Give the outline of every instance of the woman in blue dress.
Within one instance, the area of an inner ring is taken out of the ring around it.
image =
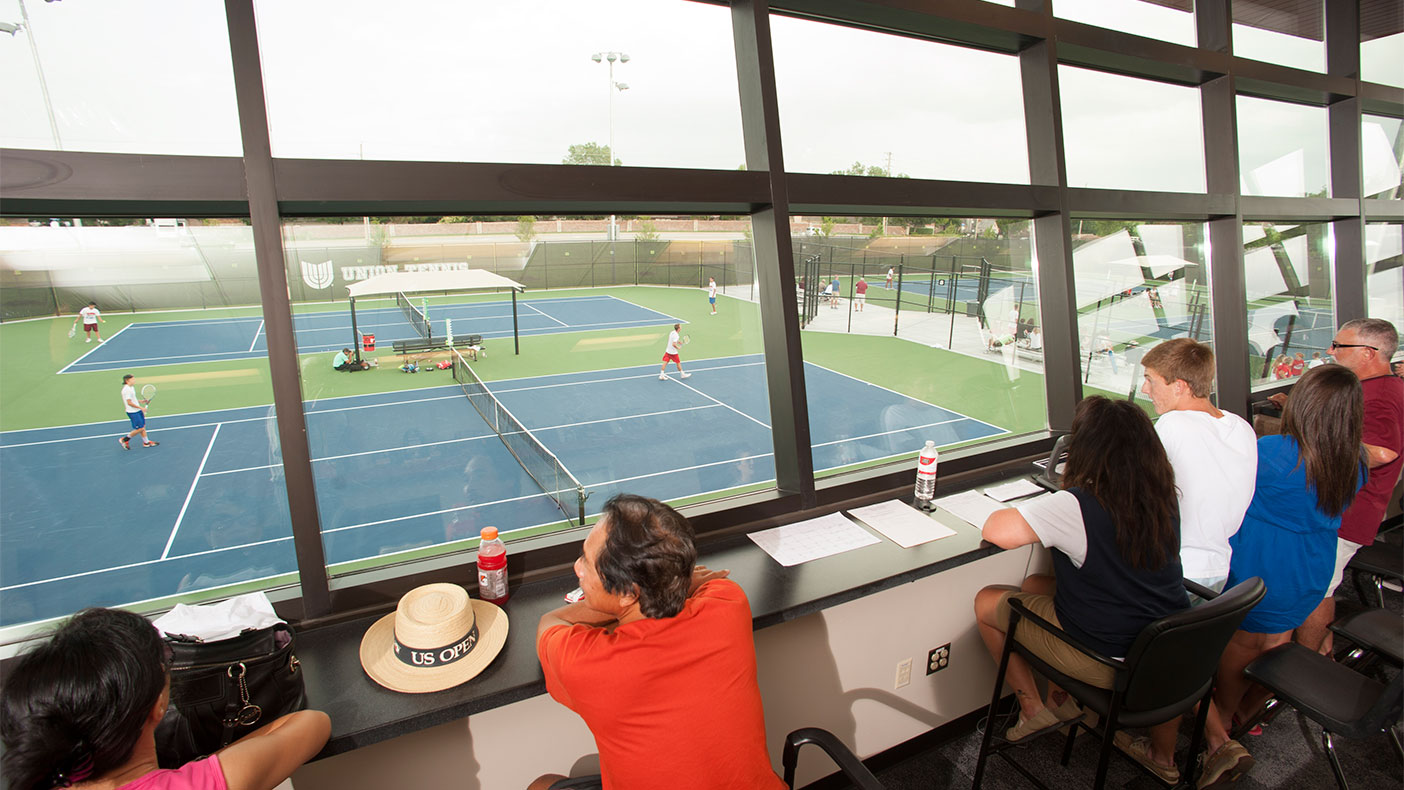
[[[1230,780],[1242,775],[1253,763],[1243,746],[1225,738],[1234,716],[1246,721],[1262,700],[1261,693],[1248,693],[1252,685],[1242,670],[1261,654],[1292,639],[1292,633],[1323,599],[1334,568],[1338,528],[1344,512],[1365,480],[1366,468],[1362,447],[1363,401],[1361,385],[1355,374],[1340,364],[1309,369],[1295,387],[1284,411],[1280,434],[1258,439],[1258,465],[1254,494],[1239,531],[1230,540],[1232,554],[1227,587],[1258,575],[1266,584],[1266,596],[1246,617],[1221,658],[1214,697],[1221,727],[1207,727],[1211,758],[1206,764],[1206,777],[1216,774]]]

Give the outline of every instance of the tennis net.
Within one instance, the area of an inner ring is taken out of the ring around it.
[[[586,494],[582,485],[551,451],[546,448],[489,390],[458,351],[453,350],[452,374],[475,409],[500,438],[517,461],[532,478],[559,506],[572,526],[583,524],[585,516],[585,504]]]
[[[402,292],[397,292],[397,302],[406,319],[420,336],[425,340],[431,340],[432,331],[427,317],[422,310],[415,306],[409,298]]]

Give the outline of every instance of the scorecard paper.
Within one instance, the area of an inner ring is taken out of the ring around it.
[[[971,490],[934,500],[935,504],[978,528],[983,526],[989,515],[1005,506],[975,490]]]
[[[871,534],[839,513],[835,513],[786,526],[750,533],[749,538],[782,565],[790,566],[874,544],[881,543],[880,539]]]
[[[985,488],[984,492],[986,496],[1001,502],[1007,502],[1011,500],[1042,493],[1044,489],[1026,478],[1022,478],[1005,484]]]
[[[955,535],[955,531],[938,522],[929,515],[917,510],[899,499],[851,510],[849,514],[904,548],[908,548],[934,540]]]

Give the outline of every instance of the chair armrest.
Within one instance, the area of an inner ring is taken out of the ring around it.
[[[1036,625],[1085,655],[1102,664],[1116,670],[1124,669],[1126,665],[1123,661],[1106,656],[1080,643],[1075,637],[1032,612],[1021,601],[1011,598],[1008,602],[1012,611],[1017,612],[1019,616],[1029,620]],[[1016,626],[1017,618],[1012,617],[1007,638],[1013,640]]]
[[[1220,593],[1215,591],[1189,579],[1183,579],[1183,586],[1188,592],[1208,601],[1218,597]]]
[[[784,774],[784,780],[787,786],[793,788],[799,748],[804,745],[812,744],[821,748],[838,766],[846,777],[861,790],[882,790],[882,786],[876,778],[846,745],[830,732],[819,728],[803,728],[792,732],[787,737],[783,748],[782,759]]]

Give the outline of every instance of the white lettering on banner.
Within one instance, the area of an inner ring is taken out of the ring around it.
[[[350,283],[366,279],[372,276],[389,273],[395,273],[400,270],[398,265],[390,264],[391,265],[341,267],[342,278]]]
[[[405,265],[404,271],[409,272],[433,272],[456,271],[466,271],[470,268],[467,262],[451,262],[449,263],[432,263],[410,264]]]

